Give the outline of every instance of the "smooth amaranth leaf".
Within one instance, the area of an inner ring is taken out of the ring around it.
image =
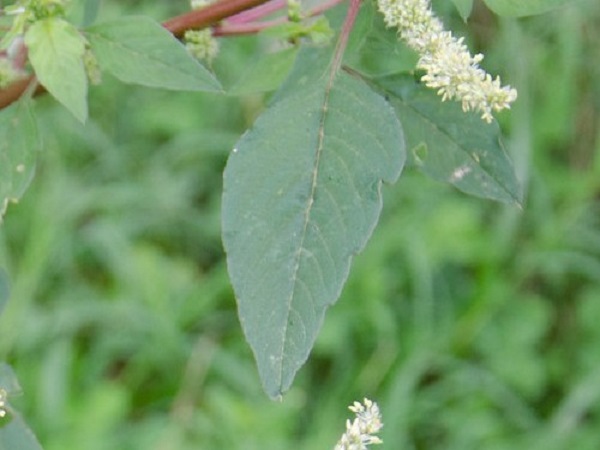
[[[85,49],[85,40],[73,25],[59,18],[51,18],[34,22],[25,34],[25,43],[28,48],[28,56],[37,77],[41,84],[79,120],[83,123],[87,118],[88,111],[87,102],[87,94],[88,86],[87,77],[82,59]]]
[[[101,68],[110,73],[123,82],[173,90],[206,91],[217,91],[221,89],[218,82],[209,71],[190,55],[182,44],[158,23],[145,16],[129,16],[87,28],[86,35]]]
[[[497,14],[502,16],[517,17],[540,14],[572,4],[582,1],[580,0],[484,0],[488,7]]]
[[[222,215],[223,238],[230,277],[236,294],[240,319],[247,339],[253,349],[264,388],[271,397],[276,398],[289,388],[296,373],[306,360],[322,324],[326,309],[336,301],[347,278],[352,257],[364,247],[377,222],[382,203],[380,190],[382,181],[393,182],[399,177],[405,158],[402,129],[392,109],[385,100],[360,81],[346,74],[339,74],[330,88],[321,66],[307,66],[301,60],[294,70],[303,74],[295,91],[289,83],[284,89],[285,94],[259,117],[253,128],[244,135],[231,154],[225,170]],[[318,76],[307,75],[312,69]]]
[[[30,183],[35,172],[36,158],[41,146],[35,119],[27,101],[20,101],[1,111],[0,112],[0,222],[10,202],[17,203]]]
[[[464,113],[457,102],[442,102],[440,97],[417,81],[413,77],[397,75],[377,79],[374,83],[387,93],[403,125],[410,160],[426,174],[439,181],[450,183],[463,192],[476,196],[511,203],[521,204],[521,189],[510,160],[503,145],[499,128],[496,122],[487,125],[476,113]]]

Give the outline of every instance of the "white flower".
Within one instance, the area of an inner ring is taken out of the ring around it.
[[[373,444],[379,444],[383,442],[375,434],[379,432],[383,426],[380,413],[377,404],[365,398],[364,405],[358,402],[353,402],[355,403],[348,408],[356,414],[356,418],[351,422],[347,419],[346,426],[346,431],[342,436],[336,445],[334,450],[367,450],[367,446]]]
[[[435,16],[430,7],[430,0],[377,0],[379,10],[383,15],[386,26],[398,28],[400,37],[420,56],[417,67],[426,71],[421,80],[429,87],[437,90],[443,101],[454,99],[461,101],[463,111],[475,110],[480,112],[482,119],[489,123],[493,120],[492,112],[510,108],[510,104],[516,100],[517,92],[509,86],[502,86],[499,77],[494,78],[478,66],[483,59],[481,54],[471,55],[462,38],[456,39],[451,32],[444,30],[443,23]]]

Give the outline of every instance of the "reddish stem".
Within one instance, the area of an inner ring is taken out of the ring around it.
[[[267,2],[269,0],[224,0],[209,5],[201,9],[189,12],[185,14],[175,17],[164,22],[162,25],[176,37],[182,37],[185,31],[192,29],[200,29],[217,23],[225,18],[229,17],[256,6]]]
[[[353,27],[360,8],[361,0],[350,0],[350,5],[344,22],[341,30],[339,39],[337,43],[332,66],[331,77],[331,81],[340,67],[342,62],[344,51],[345,51],[350,33]]]
[[[227,22],[231,24],[237,24],[253,22],[286,7],[288,1],[284,0],[271,0],[266,3],[227,18]]]

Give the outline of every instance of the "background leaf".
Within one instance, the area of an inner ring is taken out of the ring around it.
[[[234,95],[242,95],[276,90],[288,74],[292,67],[297,53],[297,48],[290,48],[279,52],[267,54],[254,64],[243,74],[235,85],[230,89],[230,93]]]
[[[93,51],[102,69],[110,73],[123,82],[175,90],[183,90],[218,91],[221,87],[212,74],[190,55],[181,43],[159,24],[147,17],[128,16],[89,28],[86,33]]]
[[[463,192],[477,196],[507,202],[521,203],[520,187],[511,163],[502,143],[499,127],[496,123],[487,124],[475,113],[463,113],[459,104],[455,102],[442,102],[440,97],[417,81],[413,77],[396,75],[377,79],[376,83],[388,93],[404,128],[411,161],[425,173],[437,180],[450,183]]]
[[[25,42],[28,48],[29,59],[41,84],[79,120],[83,123],[87,117],[87,78],[82,60],[85,47],[85,40],[74,26],[60,18],[49,18],[33,23],[25,35]]]
[[[21,197],[33,178],[37,155],[40,145],[36,123],[27,101],[22,101],[12,105],[0,112],[0,220],[5,213],[9,202],[17,202]]]
[[[400,125],[389,105],[361,82],[345,74],[340,74],[329,93],[326,76],[295,91],[285,88],[287,96],[276,103],[259,118],[254,126],[240,141],[230,157],[225,171],[222,216],[223,237],[231,280],[238,298],[239,314],[246,336],[254,352],[263,384],[269,396],[276,397],[289,388],[297,371],[306,360],[321,326],[326,309],[337,300],[347,276],[352,257],[364,247],[377,221],[381,207],[380,185],[382,180],[393,182],[398,178],[404,162],[403,136]],[[296,70],[304,74],[308,69],[321,74],[323,66],[308,66],[299,61]]]
[[[576,3],[582,0],[529,0],[525,1],[521,0],[484,0],[488,7],[498,15],[507,16],[524,16],[544,13],[567,5]]]
[[[473,5],[473,0],[452,0],[461,17],[466,21],[469,17],[472,11]]]

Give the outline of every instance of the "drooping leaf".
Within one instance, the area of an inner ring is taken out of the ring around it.
[[[88,82],[82,59],[85,48],[85,40],[74,26],[59,18],[48,18],[34,23],[27,31],[25,35],[25,42],[28,48],[29,59],[41,84],[79,120],[83,123],[87,118],[88,111],[87,104],[87,96]]]
[[[579,2],[580,0],[484,0],[488,7],[497,14],[503,16],[509,16],[516,17],[539,14],[551,11],[551,10]]]
[[[503,145],[499,128],[496,123],[487,124],[475,113],[464,113],[457,102],[442,102],[440,97],[411,77],[396,75],[377,79],[376,84],[384,89],[403,124],[410,160],[426,174],[437,180],[450,183],[463,192],[473,195],[505,202],[514,202],[519,204],[521,200],[521,190],[511,163]]]
[[[85,33],[101,68],[126,83],[176,90],[205,91],[220,91],[220,85],[210,72],[191,56],[180,42],[158,23],[147,17],[122,17],[120,19],[91,27]]]
[[[8,300],[10,292],[8,278],[6,273],[4,269],[0,268],[0,316]]]
[[[253,349],[264,388],[271,397],[278,397],[289,388],[296,373],[308,357],[322,323],[326,309],[336,301],[346,280],[353,255],[361,250],[372,233],[381,209],[380,183],[396,181],[400,173],[405,159],[402,129],[390,106],[362,82],[346,74],[338,74],[333,84],[329,84],[322,64],[306,65],[306,58],[300,57],[290,78],[297,81],[283,87],[285,94],[261,115],[251,130],[243,136],[230,156],[224,175],[222,215],[223,238],[230,276],[236,294],[240,319],[247,339]]]
[[[472,11],[473,5],[473,0],[452,0],[455,6],[463,20],[466,21],[469,17]]]
[[[35,171],[36,158],[40,148],[40,143],[36,123],[27,101],[20,101],[1,111],[0,112],[0,221],[3,216],[9,203],[18,201],[31,182]]]

